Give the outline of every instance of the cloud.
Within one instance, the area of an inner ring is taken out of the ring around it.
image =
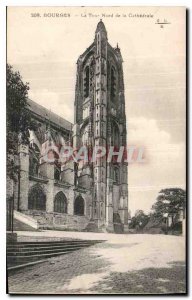
[[[129,173],[128,177],[129,191],[129,202],[132,212],[139,208],[144,210],[149,211],[157,196],[159,191],[163,188],[174,187],[180,187],[185,188],[185,143],[172,143],[171,138],[169,133],[159,128],[156,120],[152,119],[147,119],[142,117],[140,118],[133,118],[128,121],[129,126],[128,129],[128,145],[144,146],[146,162],[142,164],[130,164],[128,169]]]
[[[39,90],[35,91],[29,90],[29,98],[34,101],[43,106],[67,120],[71,122],[73,122],[74,113],[73,108],[72,110],[73,104],[69,101],[65,101],[66,96],[55,92],[53,92],[47,89],[41,89],[43,90]]]
[[[130,118],[128,121],[128,129],[129,133],[128,138],[130,142],[142,142],[144,147],[144,145],[152,145],[156,144],[161,145],[169,142],[170,140],[170,135],[166,131],[162,130],[159,129],[157,125],[157,120],[153,119],[149,119],[142,117],[138,117],[140,118]]]

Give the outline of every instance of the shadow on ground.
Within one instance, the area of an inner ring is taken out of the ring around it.
[[[19,293],[32,294],[37,294],[41,293],[48,294],[63,293],[63,288],[66,284],[70,283],[70,280],[77,276],[80,276],[84,274],[92,275],[93,274],[98,275],[106,268],[111,264],[104,259],[99,255],[90,254],[90,250],[86,248],[81,250],[57,257],[54,257],[41,264],[22,269],[15,272],[10,273],[8,279],[9,293],[15,294]]]
[[[15,294],[19,293],[32,294],[81,294],[83,293],[90,294],[166,294],[185,293],[186,288],[185,285],[186,280],[185,275],[185,266],[184,262],[178,261],[169,264],[170,267],[160,268],[146,268],[139,270],[124,272],[110,272],[111,261],[105,258],[100,255],[95,253],[95,249],[101,247],[105,248],[114,246],[106,243],[102,243],[89,248],[82,249],[59,257],[54,257],[43,263],[32,267],[23,269],[9,276],[8,280],[9,288],[9,293]]]
[[[145,294],[156,294],[179,293],[186,293],[186,288],[185,281],[186,283],[185,272],[185,264],[182,262],[175,262],[170,264],[170,268],[147,268],[140,270],[127,272],[123,273],[117,272],[111,272],[110,276],[106,277],[96,285],[91,288],[90,292],[99,293],[112,293]]]

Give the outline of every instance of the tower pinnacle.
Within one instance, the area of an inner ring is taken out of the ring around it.
[[[98,32],[104,32],[106,35],[107,37],[107,32],[104,24],[101,18],[99,22],[97,25],[96,32],[95,31],[96,35]]]

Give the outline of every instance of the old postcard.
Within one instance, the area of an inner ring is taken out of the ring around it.
[[[7,11],[7,201],[7,255],[8,293],[13,294],[169,294],[186,294],[186,86],[186,9],[182,7],[36,7],[8,6]]]

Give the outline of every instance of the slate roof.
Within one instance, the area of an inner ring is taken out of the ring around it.
[[[28,98],[29,108],[34,114],[38,116],[42,119],[46,119],[58,126],[63,128],[64,129],[71,131],[72,129],[73,124],[70,122],[61,117],[43,106]]]

